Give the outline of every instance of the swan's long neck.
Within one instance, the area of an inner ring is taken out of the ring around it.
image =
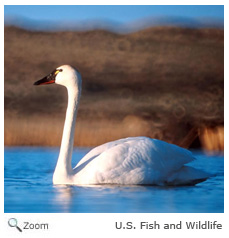
[[[59,156],[58,160],[54,174],[53,181],[54,179],[56,184],[57,183],[60,178],[61,180],[64,178],[68,179],[71,176],[72,172],[72,168],[71,164],[73,147],[74,141],[75,127],[77,112],[78,104],[80,96],[80,92],[77,88],[73,87],[75,88],[67,88],[68,94],[68,104],[66,113],[66,117],[64,127],[62,139]]]

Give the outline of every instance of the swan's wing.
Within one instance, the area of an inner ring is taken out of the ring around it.
[[[126,142],[135,141],[142,137],[129,137],[131,138],[126,138],[113,141],[112,142],[108,142],[96,147],[91,150],[80,160],[76,166],[77,167],[82,164],[93,158],[97,157],[98,156],[104,152],[112,148],[113,148],[118,145],[123,144]]]
[[[181,168],[185,164],[193,160],[194,158],[190,152],[177,146],[158,140],[151,139],[144,137],[133,137],[110,142],[95,148],[86,155],[77,165],[74,169],[76,176],[77,183],[82,184],[97,184],[106,183],[129,184],[157,184],[175,171]]]

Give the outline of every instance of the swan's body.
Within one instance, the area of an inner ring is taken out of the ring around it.
[[[75,126],[77,111],[81,90],[81,76],[74,68],[68,65],[64,65],[59,67],[49,75],[35,83],[35,85],[55,83],[65,86],[68,92],[68,105],[66,113],[66,117],[61,145],[59,157],[53,177],[53,184],[76,184],[80,185],[99,184],[124,184],[165,185],[188,185],[197,183],[206,180],[209,175],[204,172],[185,165],[195,159],[189,151],[175,145],[158,140],[145,137],[135,137],[118,140],[101,145],[93,149],[81,159],[74,169],[71,165]]]

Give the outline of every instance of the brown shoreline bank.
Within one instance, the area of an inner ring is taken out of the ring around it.
[[[104,143],[122,138],[134,136],[147,136],[153,138],[165,140],[168,142],[176,144],[185,148],[196,148],[203,149],[206,151],[224,151],[224,129],[222,125],[214,128],[193,128],[188,131],[182,130],[183,135],[175,136],[171,132],[171,128],[167,128],[167,130],[163,130],[158,128],[152,128],[148,122],[132,116],[127,118],[121,122],[116,122],[111,120],[95,121],[88,122],[88,121],[79,120],[76,126],[75,141],[74,146],[89,147],[97,146]],[[5,146],[60,146],[64,121],[58,118],[50,118],[38,118],[8,119],[5,120],[5,134],[4,136]],[[177,130],[175,127],[173,130]]]

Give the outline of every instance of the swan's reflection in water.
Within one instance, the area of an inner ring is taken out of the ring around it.
[[[114,212],[119,212],[119,213],[131,211],[132,212],[142,212],[140,211],[149,212],[176,212],[179,208],[184,210],[183,211],[189,210],[190,211],[204,205],[201,201],[206,201],[206,193],[203,191],[202,197],[198,197],[199,205],[197,201],[194,209],[192,204],[187,203],[188,198],[194,194],[197,187],[169,187],[147,186],[132,186],[98,185],[85,186],[63,185],[55,185],[56,193],[53,202],[57,204],[61,212],[95,212],[99,213]]]
[[[67,213],[70,212],[70,204],[72,200],[73,194],[73,190],[71,186],[65,185],[55,185],[56,190],[57,192],[55,197],[54,198],[54,202],[58,205],[62,207],[63,211]]]
[[[93,212],[124,212],[128,206],[132,206],[132,210],[138,209],[141,207],[146,206],[145,201],[147,198],[146,194],[150,195],[150,187],[142,186],[137,186],[103,185],[89,185],[85,186],[65,185],[55,185],[56,194],[54,200],[63,210],[62,212],[86,212],[84,211]],[[126,205],[128,200],[129,205]],[[91,207],[88,209],[88,204]],[[141,194],[140,199],[139,198],[140,193]],[[156,189],[161,189],[159,188],[153,188]]]

